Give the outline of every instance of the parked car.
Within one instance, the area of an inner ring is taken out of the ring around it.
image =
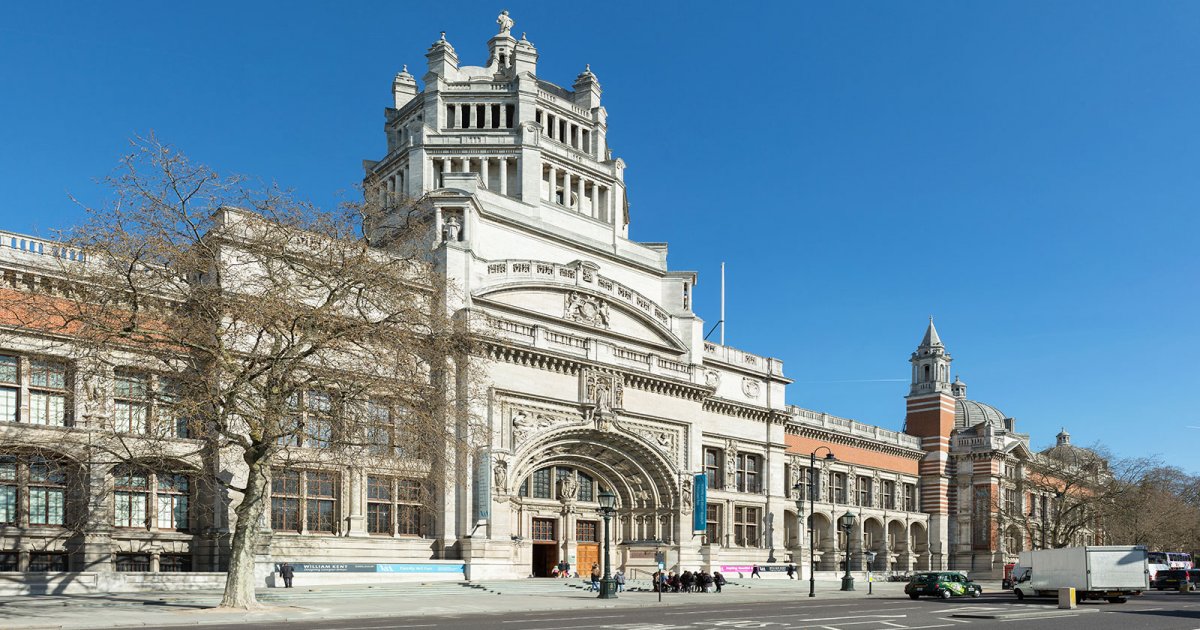
[[[913,575],[904,590],[912,599],[916,599],[923,595],[939,597],[945,599],[955,596],[979,597],[983,591],[979,585],[970,581],[963,573],[951,572],[921,572]]]
[[[1152,583],[1152,587],[1158,590],[1164,590],[1166,589],[1177,590],[1186,578],[1188,582],[1192,584],[1194,588],[1200,588],[1200,569],[1172,569],[1164,571],[1159,571]]]

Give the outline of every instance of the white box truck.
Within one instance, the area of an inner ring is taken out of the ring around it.
[[[1057,597],[1059,588],[1075,588],[1077,600],[1094,599],[1105,599],[1113,603],[1122,603],[1128,595],[1137,595],[1150,587],[1146,548],[1142,546],[1088,546],[1027,551],[1020,552],[1018,565],[1014,569],[1014,591],[1019,600],[1025,597]]]

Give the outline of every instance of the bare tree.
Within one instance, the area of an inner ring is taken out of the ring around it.
[[[1129,480],[1122,500],[1112,504],[1105,517],[1106,526],[1112,539],[1123,543],[1144,545],[1153,550],[1176,551],[1200,551],[1200,503],[1196,499],[1200,478],[1174,467],[1152,466],[1137,478]]]
[[[113,194],[110,204],[88,209],[86,222],[62,234],[62,240],[84,254],[75,260],[62,257],[47,278],[5,305],[5,319],[24,335],[31,331],[57,338],[73,359],[86,391],[103,390],[131,363],[154,373],[152,391],[136,392],[163,402],[170,412],[143,419],[87,409],[103,429],[93,440],[107,462],[184,461],[203,459],[204,482],[231,505],[228,577],[222,607],[254,607],[254,555],[267,514],[272,466],[321,465],[368,458],[372,466],[429,475],[432,497],[459,483],[475,430],[468,412],[478,386],[469,325],[446,310],[448,288],[429,257],[431,228],[421,203],[398,203],[369,189],[364,200],[329,212],[301,202],[274,186],[253,187],[240,177],[225,178],[152,138],[140,139],[107,182]],[[387,225],[387,248],[374,246],[362,234],[362,225]],[[85,406],[103,407],[89,395]]]

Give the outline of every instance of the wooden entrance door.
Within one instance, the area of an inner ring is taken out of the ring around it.
[[[593,563],[599,565],[600,556],[599,553],[599,545],[595,543],[579,543],[577,546],[577,555],[576,569],[581,576],[586,576],[590,574]]]
[[[597,564],[603,571],[603,567],[599,565],[600,561],[598,538],[598,525],[597,521],[577,520],[576,525],[576,539],[577,543],[576,562],[576,569],[581,577],[590,575],[592,565]]]

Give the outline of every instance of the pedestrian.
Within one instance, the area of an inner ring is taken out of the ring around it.
[[[293,584],[294,568],[288,562],[284,562],[279,567],[278,573],[284,582],[285,588],[292,588]]]
[[[786,569],[786,574],[789,579],[794,579],[795,568],[793,565],[789,564]]]
[[[761,578],[759,566],[756,564],[752,566],[752,571],[751,578]]]
[[[684,571],[681,577],[682,592],[691,592],[694,581],[694,575],[689,571]]]
[[[598,564],[592,564],[591,576],[591,583],[588,590],[591,591],[600,591],[600,586],[601,572]]]
[[[719,571],[715,571],[713,575],[713,582],[715,586],[716,593],[722,593],[722,586],[725,585],[726,581],[723,575]]]
[[[625,584],[625,577],[624,573],[622,569],[618,569],[614,576],[615,581],[617,586],[617,591],[618,593],[622,592]]]
[[[665,592],[668,586],[668,578],[665,572],[660,571],[657,575],[657,588],[660,593]]]
[[[701,575],[702,579],[702,592],[708,593],[713,591],[714,580],[713,575],[707,572],[703,572]]]

